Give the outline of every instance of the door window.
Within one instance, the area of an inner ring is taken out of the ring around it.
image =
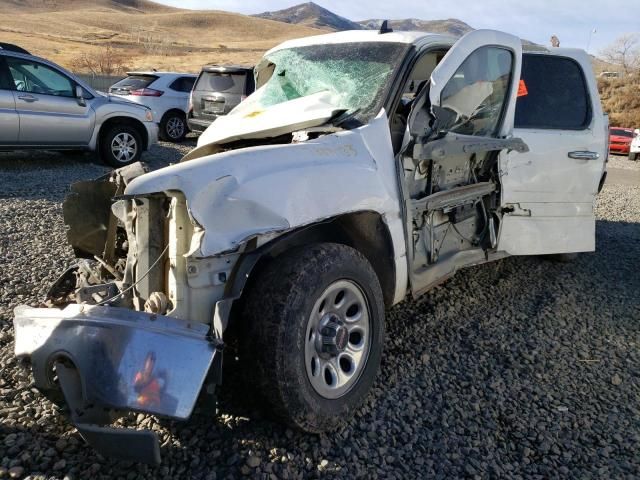
[[[450,132],[468,135],[481,136],[493,136],[498,130],[505,106],[508,101],[512,74],[513,56],[511,52],[500,47],[486,46],[474,51],[462,64],[443,89],[441,97],[441,106],[445,112],[443,116],[448,117],[440,127]]]
[[[523,58],[519,96],[516,104],[515,121],[515,128],[535,128],[546,129],[579,130],[587,128],[591,120],[590,100],[582,70],[578,64],[572,59],[547,55],[525,54]]]
[[[74,97],[74,83],[67,77],[53,68],[37,62],[15,58],[8,57],[7,62],[16,90],[24,92],[69,97]]]
[[[173,82],[169,87],[174,90],[179,92],[190,93],[192,89],[195,82],[195,78],[191,77],[180,77]]]

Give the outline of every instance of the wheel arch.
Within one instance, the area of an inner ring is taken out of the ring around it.
[[[128,125],[136,129],[141,137],[143,144],[143,150],[147,150],[149,146],[149,141],[147,129],[145,127],[142,122],[134,118],[123,116],[117,116],[106,119],[101,125],[98,134],[97,150],[101,149],[101,143],[105,134],[114,126],[119,125]]]
[[[165,111],[161,118],[159,123],[161,123],[166,120],[169,115],[173,113],[177,113],[184,117],[186,122],[186,115],[187,115],[185,111],[181,109],[176,107],[172,107]]]
[[[389,307],[393,304],[396,286],[396,268],[394,246],[390,230],[382,215],[374,211],[358,211],[340,215],[309,225],[295,229],[240,257],[228,284],[228,295],[238,297],[241,303],[246,289],[250,289],[252,282],[266,265],[275,260],[281,255],[295,248],[316,243],[336,243],[348,246],[358,251],[368,260],[376,274],[381,286],[385,306]]]

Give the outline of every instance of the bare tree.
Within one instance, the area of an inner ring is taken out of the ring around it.
[[[122,73],[126,71],[125,56],[108,44],[97,52],[93,53],[82,53],[72,59],[71,64],[73,69],[77,71],[87,71],[94,75],[113,75]]]
[[[626,34],[621,36],[614,42],[603,50],[602,49],[601,56],[610,63],[618,65],[622,67],[625,74],[635,69],[640,68],[640,34]]]

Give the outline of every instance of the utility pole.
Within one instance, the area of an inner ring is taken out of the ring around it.
[[[590,30],[587,44],[586,51],[588,54],[589,52],[590,45],[591,43],[592,35],[597,33],[597,29],[596,28],[592,28],[594,29]]]

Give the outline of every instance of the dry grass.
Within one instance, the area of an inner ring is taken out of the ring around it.
[[[79,0],[28,0],[24,2],[0,0],[0,41],[19,44],[34,54],[45,57],[71,69],[78,55],[95,53],[110,45],[127,58],[127,68],[190,71],[197,72],[205,63],[251,63],[257,61],[266,50],[287,39],[325,33],[316,29],[220,11],[192,11],[168,8],[140,0],[104,0],[100,2],[90,2]]]
[[[632,128],[640,128],[640,77],[637,75],[634,77],[599,79],[598,84],[601,98],[604,110],[609,114],[611,126],[627,127]]]

